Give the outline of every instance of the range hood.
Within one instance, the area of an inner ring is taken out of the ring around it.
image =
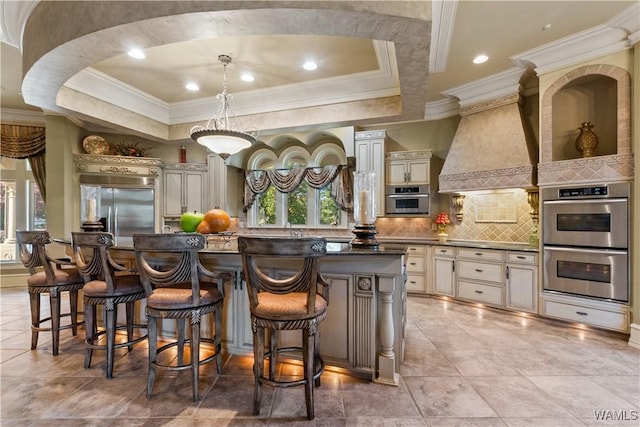
[[[538,162],[538,148],[528,124],[523,121],[520,105],[521,96],[517,93],[492,100],[468,106],[461,109],[461,119],[439,177],[439,193],[454,193],[477,190],[516,188],[535,188],[537,183],[536,166]]]

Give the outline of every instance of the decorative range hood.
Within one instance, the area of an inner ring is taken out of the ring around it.
[[[523,188],[527,189],[536,187],[537,179],[536,166],[538,162],[538,147],[528,124],[523,121],[520,105],[521,99],[519,93],[513,94],[461,108],[461,119],[439,177],[439,193],[457,193],[466,191],[513,188]]]

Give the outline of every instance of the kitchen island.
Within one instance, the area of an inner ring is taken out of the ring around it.
[[[351,248],[348,243],[330,242],[327,246],[327,255],[320,260],[320,271],[326,281],[331,284],[327,316],[320,326],[320,351],[329,369],[336,367],[342,371],[380,383],[398,385],[400,365],[403,359],[406,321],[405,246],[396,244],[380,245],[376,250]],[[202,262],[209,270],[230,273],[232,279],[225,284],[225,299],[223,311],[223,348],[231,354],[253,354],[248,297],[242,277],[241,255],[235,250],[204,249],[200,252]],[[133,247],[114,247],[111,253],[115,260],[134,266]],[[288,346],[299,342],[299,330],[281,334],[281,345]],[[274,275],[288,270],[288,266],[282,262],[269,264]]]

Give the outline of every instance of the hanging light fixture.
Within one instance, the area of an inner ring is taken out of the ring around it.
[[[233,97],[227,92],[226,77],[226,67],[232,60],[230,56],[222,54],[218,56],[218,60],[222,63],[224,68],[223,75],[223,90],[217,97],[221,104],[216,114],[207,122],[206,127],[200,126],[194,126],[191,130],[191,138],[226,160],[231,155],[251,146],[256,143],[256,138],[252,135],[246,132],[233,129],[229,117],[229,100]]]

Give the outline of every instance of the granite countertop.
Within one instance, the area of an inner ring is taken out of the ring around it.
[[[539,248],[522,243],[500,242],[486,241],[449,240],[442,242],[437,239],[427,238],[404,238],[400,239],[391,237],[389,238],[377,238],[381,242],[412,244],[425,244],[443,246],[485,249],[508,250],[515,251],[539,252]]]

